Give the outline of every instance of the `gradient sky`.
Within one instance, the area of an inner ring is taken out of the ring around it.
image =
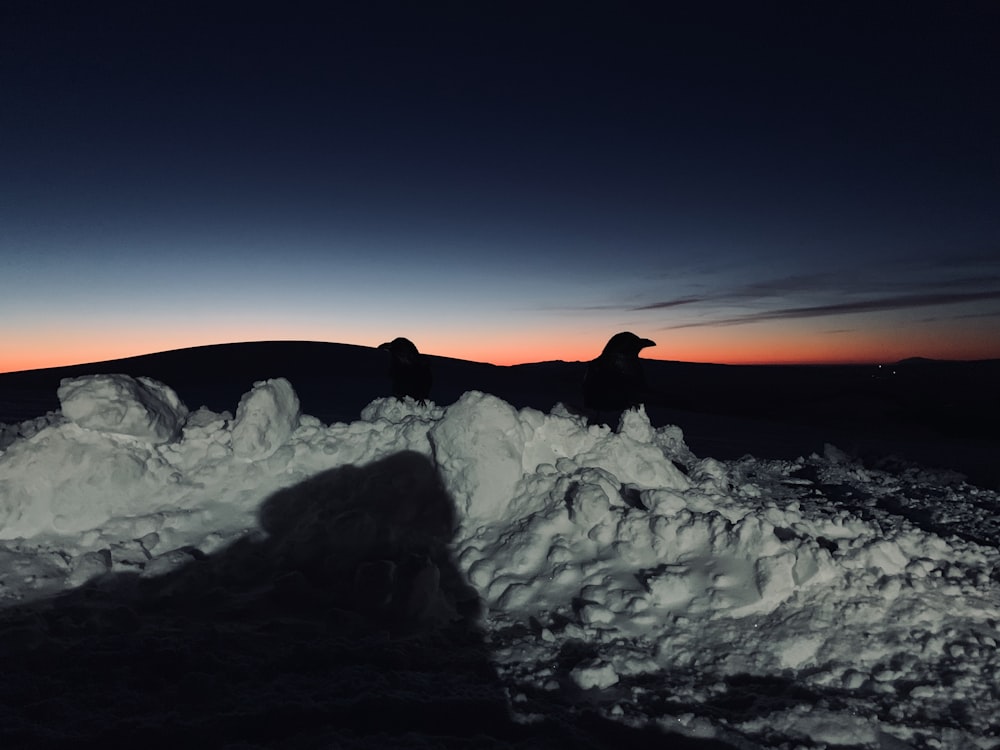
[[[0,1],[0,371],[79,363],[210,343],[289,339],[373,345],[403,334],[429,353],[497,363],[591,359],[615,331],[630,330],[658,341],[644,356],[657,359],[732,363],[889,361],[907,357],[1000,358],[1000,6],[996,2],[703,3],[697,11],[668,10],[679,3],[292,3],[235,5],[170,3],[71,3]]]

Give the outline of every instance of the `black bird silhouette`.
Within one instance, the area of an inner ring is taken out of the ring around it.
[[[432,381],[432,375],[429,365],[413,343],[406,338],[399,337],[391,341],[382,344],[377,348],[387,350],[390,354],[389,376],[392,382],[393,395],[400,399],[409,396],[425,405],[430,392]]]
[[[600,356],[590,362],[584,380],[584,403],[586,407],[597,411],[608,410],[624,410],[643,403],[646,387],[644,376],[638,355],[643,348],[656,345],[654,341],[639,337],[631,332],[619,332],[609,340]]]

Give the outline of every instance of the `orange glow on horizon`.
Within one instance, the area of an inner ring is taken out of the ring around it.
[[[1000,358],[1000,343],[973,334],[928,336],[898,331],[860,334],[856,332],[818,335],[805,331],[737,331],[730,329],[701,329],[645,330],[635,325],[633,331],[657,341],[657,346],[645,349],[640,357],[651,360],[740,365],[795,364],[869,364],[891,362],[915,356],[937,359],[968,360]],[[220,343],[278,340],[325,341],[373,347],[400,334],[386,328],[365,331],[358,335],[341,335],[337,332],[303,331],[305,335],[293,338],[263,329],[258,337],[215,335],[167,334],[153,337],[148,330],[130,335],[118,330],[112,341],[95,341],[63,331],[60,335],[27,337],[9,342],[0,355],[0,373],[84,364]],[[608,337],[617,331],[600,332],[595,343],[593,330],[515,332],[499,329],[474,334],[458,331],[438,335],[403,331],[427,354],[504,366],[547,361],[588,361],[599,355]]]

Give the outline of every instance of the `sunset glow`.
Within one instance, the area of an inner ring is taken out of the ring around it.
[[[369,346],[406,335],[425,353],[501,365],[593,359],[613,333],[629,330],[658,342],[643,358],[731,364],[876,363],[909,358],[1000,359],[1000,181],[995,168],[997,35],[973,12],[950,7],[889,9],[803,4],[774,16],[748,3],[654,19],[629,8],[609,13],[586,4],[567,14],[540,7],[525,16],[484,10],[476,3],[374,9],[317,4],[310,12],[246,9],[237,17],[210,9],[91,13],[84,3],[56,10],[47,3],[20,3],[0,19],[0,70],[5,106],[0,109],[0,372],[53,367],[219,343],[276,340],[321,341]]]
[[[53,334],[18,343],[0,356],[0,373],[104,361],[184,348],[217,344],[274,340],[313,340],[373,347],[398,335],[409,335],[427,354],[501,365],[510,365],[557,360],[568,361],[588,361],[598,355],[607,339],[616,331],[607,331],[595,339],[590,334],[568,337],[561,331],[554,331],[552,340],[545,339],[544,333],[500,335],[486,343],[470,339],[449,341],[432,336],[385,329],[380,334],[353,339],[348,336],[334,339],[288,336],[270,330],[268,336],[257,337],[234,330],[219,339],[212,332],[150,336],[134,332],[129,336],[117,336],[112,340],[68,338]],[[888,363],[915,356],[937,359],[972,360],[1000,358],[1000,345],[996,341],[977,340],[957,335],[953,339],[922,340],[918,337],[901,336],[894,339],[879,339],[873,336],[832,336],[824,342],[803,334],[751,336],[727,339],[717,336],[705,337],[701,340],[642,329],[641,334],[657,340],[657,346],[642,351],[643,359],[741,365],[794,364],[799,365]]]

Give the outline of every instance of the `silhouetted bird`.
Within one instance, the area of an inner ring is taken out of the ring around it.
[[[646,385],[638,355],[643,348],[656,345],[652,340],[639,337],[629,331],[616,334],[609,340],[600,356],[590,362],[584,380],[584,405],[593,410],[624,410],[643,403],[646,390]]]
[[[411,341],[401,337],[382,344],[377,348],[386,350],[391,354],[389,373],[392,383],[393,395],[400,399],[410,396],[424,405],[429,395],[432,383],[432,377],[429,365]]]

